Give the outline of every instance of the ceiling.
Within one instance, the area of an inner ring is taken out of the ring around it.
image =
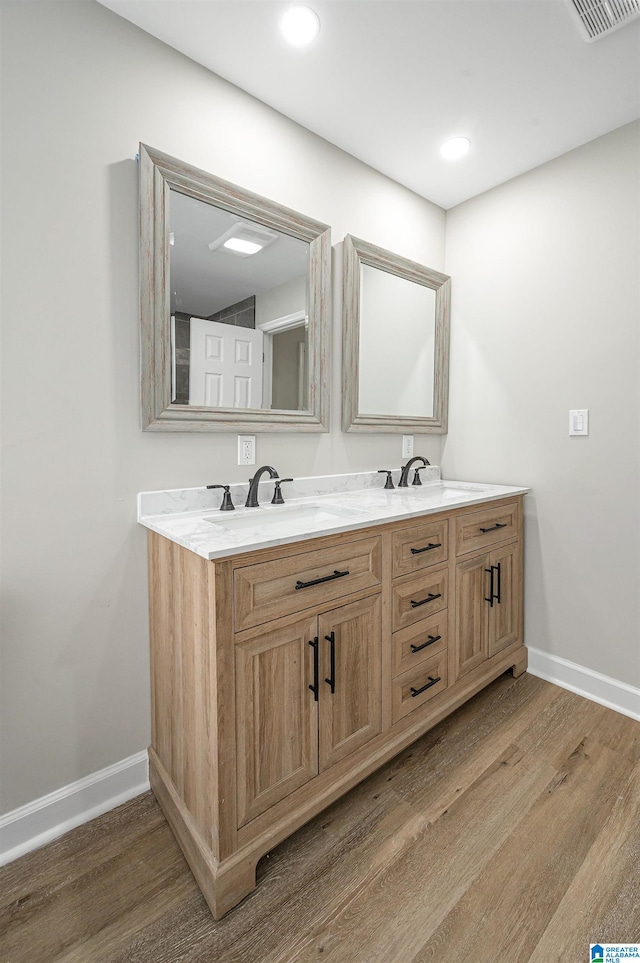
[[[279,33],[278,21],[289,4],[273,0],[98,0],[112,10],[320,136],[445,209],[450,207],[640,117],[640,19],[592,43],[584,42],[565,0],[303,0],[320,16],[321,32],[308,49],[290,47]],[[452,162],[439,157],[441,142],[456,135],[468,136],[473,146],[465,159]]]
[[[170,276],[171,280],[170,305],[172,311],[180,311],[205,319],[217,312],[253,295],[259,295],[301,278],[301,290],[305,290],[308,269],[309,247],[308,242],[275,231],[275,240],[260,252],[260,257],[239,257],[226,251],[222,245],[212,250],[209,245],[228,235],[232,227],[244,223],[240,216],[171,189],[170,194]]]

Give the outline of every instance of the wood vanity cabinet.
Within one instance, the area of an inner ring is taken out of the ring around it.
[[[504,509],[492,508],[467,514],[456,519],[456,549],[460,557],[456,565],[456,624],[455,677],[460,678],[522,637],[522,539],[518,536],[519,522],[514,506],[508,505]],[[480,545],[484,548],[495,545],[490,551],[477,552]],[[476,550],[471,555],[464,554],[472,544]]]
[[[509,668],[519,675],[527,667],[522,631],[522,496],[209,561],[154,533],[149,532],[152,702],[151,785],[216,919],[255,888],[255,866],[260,857]]]
[[[381,602],[379,594],[336,608],[314,618],[275,628],[235,645],[236,688],[238,825],[243,825],[370,740],[381,731]]]

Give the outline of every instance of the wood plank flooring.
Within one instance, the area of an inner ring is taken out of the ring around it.
[[[258,889],[220,922],[214,922],[151,793],[147,793],[0,870],[0,963],[348,963],[587,963],[590,942],[640,942],[640,724],[527,674],[514,681],[508,673],[264,858],[258,866]]]

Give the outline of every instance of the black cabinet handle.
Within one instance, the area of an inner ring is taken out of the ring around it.
[[[330,678],[325,678],[325,682],[330,686],[331,695],[335,693],[335,633],[332,631],[325,639],[330,642]]]
[[[411,554],[418,554],[432,550],[441,547],[441,543],[429,543],[427,546],[419,548],[410,548]]]
[[[441,681],[441,677],[431,678],[433,677],[428,677],[429,679],[428,683],[418,689],[411,687],[411,697],[415,697],[425,691],[429,688]]]
[[[506,527],[508,527],[506,523],[497,523],[493,526],[488,528],[480,528],[481,533],[487,533]]]
[[[413,653],[416,653],[441,639],[441,635],[433,636],[429,635],[425,642],[418,646],[411,644],[410,648]]]
[[[441,593],[430,593],[425,599],[418,601],[410,600],[411,607],[415,608],[428,603],[436,599],[441,597]]]
[[[489,597],[485,597],[485,601],[489,602],[491,608],[493,605],[495,596],[494,589],[494,565],[489,568],[485,569],[485,572],[490,575]]]
[[[346,576],[350,574],[349,570],[342,571],[334,570],[333,574],[306,582],[298,580],[295,585],[295,589],[297,590],[320,584],[332,580]]]
[[[501,562],[496,565],[491,565],[490,568],[484,570],[490,575],[490,594],[488,598],[485,597],[485,601],[489,602],[489,603],[492,608],[495,600],[499,605],[501,602]],[[495,585],[497,585],[497,593],[495,590]],[[494,572],[496,577],[494,583]]]
[[[313,684],[307,687],[314,693],[314,701],[318,702],[319,694],[319,640],[316,636],[313,641],[309,641],[308,644],[313,647],[314,651],[313,657],[314,675],[314,680]]]

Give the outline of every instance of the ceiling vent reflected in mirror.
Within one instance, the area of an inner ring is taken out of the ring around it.
[[[585,41],[590,42],[600,39],[640,17],[640,0],[565,0],[579,26],[580,34]]]
[[[218,253],[231,254],[241,257],[246,257],[254,255],[275,241],[278,237],[277,233],[266,228],[251,222],[239,220],[220,236],[208,244],[209,249]]]

